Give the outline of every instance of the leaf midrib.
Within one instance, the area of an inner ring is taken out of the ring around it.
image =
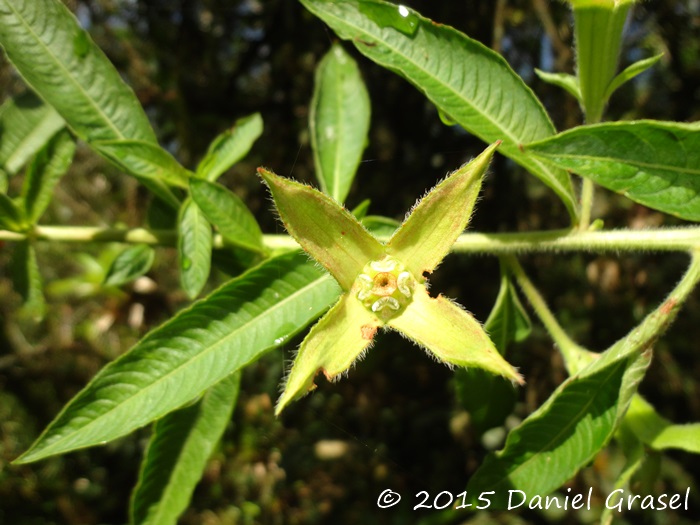
[[[558,154],[539,152],[536,154],[552,159],[559,158],[575,160],[582,160],[600,162],[607,162],[613,164],[624,164],[640,168],[640,171],[644,171],[643,168],[660,171],[672,171],[694,176],[700,176],[700,169],[686,168],[640,161],[623,159],[607,156],[600,156],[580,154]],[[649,171],[648,174],[653,174],[653,171]]]
[[[193,367],[197,360],[216,352],[219,347],[242,331],[253,326],[264,316],[270,316],[298,296],[330,279],[330,275],[323,275],[291,294],[281,301],[274,303],[272,307],[267,308],[259,315],[235,329],[195,356],[172,369],[166,374],[158,378],[147,387],[139,389],[136,393],[110,408],[107,412],[92,420],[77,430],[63,436],[50,444],[46,447],[37,451],[43,453],[38,455],[37,459],[58,453],[62,450],[59,445],[66,442],[70,442],[72,437],[79,433],[104,420],[111,413],[127,404],[131,403],[150,392],[160,384],[177,375],[183,367],[188,366]],[[96,440],[92,439],[90,443],[69,447],[63,451],[68,451],[89,446]],[[130,429],[128,432],[118,434],[110,439],[115,439],[134,429]],[[22,458],[26,461],[33,457],[31,453]],[[55,450],[59,451],[46,454],[47,451]],[[231,373],[236,372],[232,369]],[[33,455],[37,456],[36,451]]]
[[[386,39],[379,39],[373,34],[339,17],[329,13],[329,16],[349,27],[354,29],[364,35],[369,36],[379,41],[393,53],[402,57],[417,70],[422,71],[437,83],[445,88],[452,93],[486,120],[492,123],[507,136],[515,148],[522,141],[518,140],[505,128],[497,121],[471,103],[469,99],[465,98],[449,84],[442,82],[439,77],[434,76],[432,73],[421,67],[395,47],[389,44]],[[550,168],[535,158],[523,154],[519,158],[536,164],[540,170],[546,173],[550,173]],[[557,177],[551,174],[549,182],[556,185],[560,194],[570,196],[567,188],[563,187]],[[556,131],[552,124],[551,128],[552,134]]]
[[[14,13],[16,17],[29,33],[44,50],[47,55],[52,58],[58,69],[64,73],[64,77],[68,79],[77,89],[87,99],[98,115],[100,115],[109,128],[112,130],[119,139],[125,139],[126,137],[110,118],[104,113],[100,107],[83,87],[70,73],[70,72],[33,29],[26,20],[9,2],[5,1],[5,5]],[[94,53],[93,45],[92,41],[90,52]],[[65,9],[62,5],[60,8]],[[88,139],[87,135],[85,138]]]

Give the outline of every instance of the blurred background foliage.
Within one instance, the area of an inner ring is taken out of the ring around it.
[[[532,337],[510,349],[509,358],[529,380],[505,425],[480,435],[455,397],[451,372],[394,334],[382,337],[363,363],[337,385],[321,384],[315,393],[290,407],[279,421],[271,415],[280,379],[298,340],[247,368],[236,414],[181,524],[443,523],[437,512],[412,512],[417,491],[460,493],[488,450],[501,446],[505,431],[535,409],[565,377],[563,363],[537,321]],[[133,88],[152,121],[162,143],[187,166],[194,167],[213,137],[244,115],[260,111],[266,128],[249,156],[221,178],[252,208],[266,232],[282,232],[254,170],[259,164],[296,179],[314,182],[307,124],[315,65],[337,37],[293,0],[65,0]],[[51,309],[40,324],[22,316],[8,277],[13,244],[0,245],[0,523],[23,525],[125,523],[130,488],[135,484],[148,428],[103,447],[19,467],[8,465],[102,366],[187,303],[177,281],[174,248],[160,247],[150,274],[122,290],[99,285],[119,245],[40,244],[38,253]],[[459,128],[444,126],[433,106],[403,80],[367,61],[345,45],[358,60],[373,102],[370,141],[347,206],[371,198],[370,212],[399,219],[427,188],[485,146]],[[680,276],[687,258],[681,255],[547,255],[524,256],[523,263],[563,324],[580,344],[599,351],[630,330],[665,294]],[[560,131],[580,123],[581,113],[571,96],[538,80],[532,68],[573,72],[572,29],[567,5],[546,0],[463,0],[458,2],[406,1],[407,5],[500,51],[542,99]],[[663,50],[662,63],[623,88],[612,99],[607,119],[653,118],[686,121],[700,120],[700,2],[696,0],[650,0],[635,6],[627,28],[623,65]],[[83,145],[42,221],[46,224],[143,226],[148,195],[132,179],[118,173]],[[674,422],[700,421],[700,362],[697,339],[700,302],[696,293],[655,351],[655,359],[640,391]],[[470,229],[480,231],[520,231],[565,227],[568,215],[551,191],[503,157],[495,159]],[[700,518],[700,458],[679,452],[656,458],[650,450],[648,466],[636,482],[639,493],[682,491],[692,486],[691,512],[641,512],[624,514],[620,523],[697,523]],[[496,298],[499,280],[497,258],[451,255],[432,279],[433,289],[457,298],[483,322]],[[609,227],[657,227],[681,222],[599,189],[593,213]],[[594,504],[601,505],[625,459],[612,445],[565,487],[576,493],[594,489]],[[484,515],[465,514],[447,523],[590,523],[597,512],[540,513],[531,511]],[[3,99],[27,89],[4,57],[0,55],[0,94]],[[375,500],[386,487],[402,493],[405,501],[393,510],[378,511]],[[226,267],[213,277],[211,288],[237,271]]]

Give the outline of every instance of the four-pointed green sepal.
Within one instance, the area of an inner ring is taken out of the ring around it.
[[[370,348],[378,328],[393,329],[419,345],[439,360],[449,365],[481,368],[519,383],[524,382],[518,372],[502,358],[478,321],[458,305],[442,296],[434,298],[428,294],[425,275],[431,273],[446,255],[469,221],[488,164],[498,144],[494,144],[477,157],[442,181],[421,200],[386,245],[377,240],[346,210],[329,197],[310,187],[278,176],[262,168],[257,170],[270,189],[280,216],[287,230],[307,252],[333,275],[345,292],[338,301],[311,330],[301,345],[276,408],[277,415],[290,402],[315,388],[314,377],[320,372],[329,380],[337,379]]]

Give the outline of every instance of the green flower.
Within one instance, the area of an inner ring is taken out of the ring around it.
[[[319,371],[330,381],[337,379],[371,346],[378,329],[394,329],[425,349],[439,360],[449,365],[481,368],[522,384],[523,378],[500,355],[478,321],[458,305],[441,295],[434,298],[428,294],[426,278],[450,251],[451,247],[468,223],[488,164],[498,144],[494,144],[473,160],[452,174],[430,191],[414,208],[401,226],[385,245],[375,238],[345,209],[329,197],[310,187],[278,176],[262,168],[257,170],[270,189],[280,216],[287,230],[298,242],[304,250],[328,270],[344,291],[339,300],[313,327],[301,345],[276,408],[276,415],[290,402],[315,388],[314,379]]]

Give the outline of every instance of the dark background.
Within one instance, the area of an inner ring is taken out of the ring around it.
[[[383,334],[366,359],[338,384],[321,384],[316,393],[291,406],[280,420],[271,415],[285,359],[290,359],[297,340],[246,370],[239,404],[223,443],[207,469],[182,524],[409,523],[442,523],[437,512],[413,513],[416,491],[460,493],[490,447],[500,448],[503,429],[480,436],[455,397],[452,373],[394,334]],[[266,128],[249,156],[222,177],[222,181],[246,200],[266,232],[282,232],[254,170],[262,164],[283,175],[314,182],[307,126],[315,65],[337,37],[293,0],[98,0],[66,2],[128,81],[149,114],[163,144],[187,166],[194,167],[212,139],[240,117],[260,111]],[[125,522],[128,500],[148,434],[146,429],[108,445],[21,467],[8,466],[95,372],[186,303],[178,288],[173,248],[160,248],[148,289],[102,290],[95,282],[100,270],[120,249],[116,246],[41,244],[39,254],[51,311],[38,326],[17,315],[18,300],[5,273],[13,246],[6,242],[0,254],[0,524],[92,524]],[[371,198],[370,213],[399,219],[431,185],[485,147],[461,129],[443,125],[434,107],[405,81],[368,61],[346,42],[343,46],[358,60],[373,103],[370,140],[347,206]],[[575,341],[600,351],[622,336],[662,299],[683,272],[687,257],[680,255],[546,255],[523,256],[523,264]],[[414,1],[406,3],[427,17],[450,25],[499,50],[540,96],[559,130],[580,124],[581,112],[569,95],[536,79],[533,68],[573,72],[572,31],[569,8],[562,2],[467,0],[458,2]],[[690,121],[700,118],[700,6],[694,1],[656,0],[636,6],[629,21],[622,65],[664,51],[661,63],[614,95],[606,117],[611,120],[637,118]],[[143,226],[148,195],[131,179],[115,172],[83,145],[43,221],[47,224]],[[477,231],[522,231],[566,227],[567,213],[548,188],[500,155],[494,161],[470,229]],[[674,422],[700,421],[698,335],[699,304],[695,293],[675,324],[656,347],[654,362],[640,390]],[[516,423],[539,406],[565,377],[562,361],[536,319],[530,339],[510,349],[509,358],[528,378],[508,425]],[[498,290],[498,262],[494,257],[449,256],[431,280],[433,289],[457,299],[483,321],[487,317]],[[593,213],[609,227],[657,227],[681,222],[599,189]],[[700,464],[696,456],[674,451],[659,458],[652,493],[673,492],[696,482]],[[593,491],[605,497],[625,459],[613,445],[566,486],[577,492]],[[543,513],[461,515],[446,523],[590,523],[596,514],[574,512],[558,515]],[[700,516],[697,490],[691,513],[653,512],[626,515],[629,523],[695,523]],[[23,91],[23,83],[0,56],[0,91],[5,97]],[[405,499],[394,509],[378,511],[375,498],[387,487],[401,492]],[[227,277],[220,271],[213,280],[220,283]]]

